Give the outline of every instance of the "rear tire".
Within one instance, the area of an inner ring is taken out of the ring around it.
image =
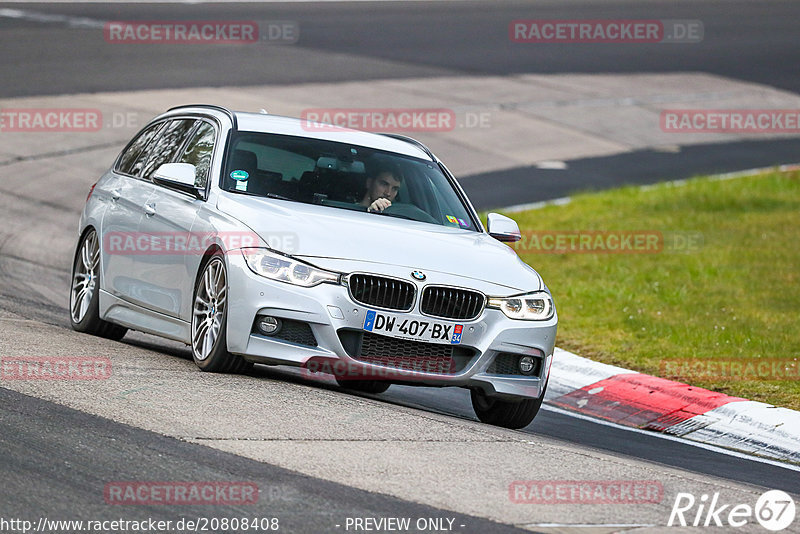
[[[487,396],[481,389],[472,389],[471,394],[471,399],[474,411],[481,422],[501,427],[513,429],[520,429],[529,425],[537,415],[543,402],[545,391],[542,391],[541,397],[534,399],[526,398],[518,400],[503,400],[499,398]]]
[[[226,331],[227,319],[227,296],[228,288],[225,262],[221,253],[218,252],[208,257],[201,265],[193,296],[193,307],[191,327],[191,343],[193,360],[199,369],[208,372],[233,373],[243,373],[252,368],[253,364],[236,355],[229,353],[227,349]]]
[[[342,379],[338,377],[335,377],[337,382],[342,388],[365,393],[376,394],[383,393],[392,385],[388,382],[372,380],[352,380]]]
[[[82,237],[76,250],[72,271],[72,284],[70,292],[70,320],[72,328],[77,331],[117,341],[123,338],[128,329],[124,327],[102,320],[99,314],[99,286],[101,258],[99,240],[95,229],[90,229]]]

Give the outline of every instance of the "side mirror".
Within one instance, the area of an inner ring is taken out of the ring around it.
[[[178,190],[192,195],[199,199],[203,197],[203,190],[195,186],[196,173],[196,169],[194,165],[186,163],[167,163],[160,166],[155,172],[152,177],[154,183]]]
[[[521,233],[516,222],[512,219],[496,213],[489,213],[487,217],[487,230],[490,236],[502,242],[515,242],[521,240]]]

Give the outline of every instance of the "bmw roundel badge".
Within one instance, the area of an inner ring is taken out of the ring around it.
[[[422,281],[426,279],[426,275],[421,271],[416,270],[411,273],[412,277],[417,280]]]

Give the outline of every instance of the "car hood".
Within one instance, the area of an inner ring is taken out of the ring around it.
[[[314,259],[346,260],[347,265],[359,262],[405,267],[411,270],[434,271],[493,283],[520,291],[535,291],[544,287],[541,277],[529,266],[520,260],[514,250],[485,234],[369,213],[288,201],[239,195],[224,194],[219,197],[217,208],[222,212],[236,219],[251,229],[273,249],[293,256],[305,258],[314,263]],[[330,263],[318,260],[316,264],[322,267]]]

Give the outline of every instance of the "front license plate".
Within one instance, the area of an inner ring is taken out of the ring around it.
[[[460,344],[463,330],[463,324],[457,324],[417,319],[413,319],[403,316],[368,310],[363,326],[363,330],[397,338],[418,341],[443,344]]]

